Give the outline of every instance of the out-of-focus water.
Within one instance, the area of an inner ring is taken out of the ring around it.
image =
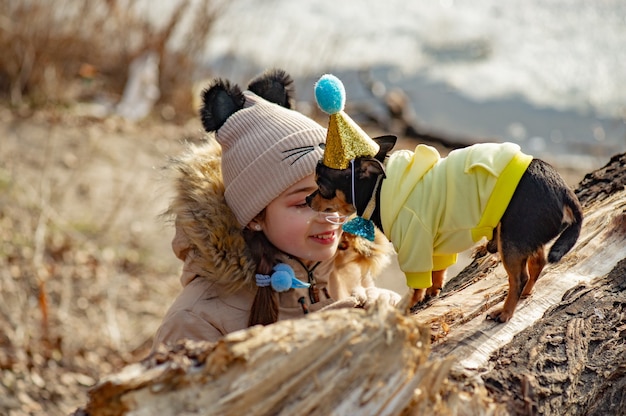
[[[374,0],[232,0],[206,50],[206,66],[215,74],[243,83],[261,69],[280,66],[296,77],[300,96],[310,97],[314,80],[325,72],[348,75],[364,68],[370,68],[375,77],[389,86],[399,86],[409,94],[420,122],[437,130],[464,136],[517,141],[527,152],[564,163],[593,168],[602,164],[614,153],[626,151],[626,0],[442,0],[438,1]],[[348,100],[362,100],[364,92],[347,87]]]

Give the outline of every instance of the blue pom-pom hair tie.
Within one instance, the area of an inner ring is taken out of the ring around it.
[[[295,277],[295,272],[290,266],[284,263],[280,263],[273,267],[274,272],[270,275],[256,274],[256,283],[258,287],[265,287],[270,286],[277,292],[284,292],[291,289],[302,288],[309,288],[311,284],[303,282]]]

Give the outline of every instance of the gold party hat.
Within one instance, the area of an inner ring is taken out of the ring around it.
[[[374,156],[378,153],[379,147],[344,111],[330,115],[326,144],[323,159],[323,164],[334,169],[344,169],[348,167],[351,160],[363,156]]]
[[[322,110],[330,115],[326,144],[323,159],[323,164],[330,168],[342,170],[347,168],[352,160],[358,157],[369,156],[374,156],[379,152],[379,147],[343,110],[345,103],[345,90],[340,80],[334,76],[328,74],[321,77],[315,87],[315,94],[318,105]]]

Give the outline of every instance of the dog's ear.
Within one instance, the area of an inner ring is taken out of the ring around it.
[[[249,84],[248,89],[266,100],[289,109],[295,109],[295,88],[293,84],[293,79],[284,70],[278,69],[273,69],[265,72],[252,80]]]
[[[201,93],[203,102],[200,112],[200,116],[203,126],[207,132],[217,131],[231,115],[244,107],[245,97],[238,86],[222,79],[217,79]]]
[[[373,139],[379,146],[379,150],[375,157],[375,158],[381,162],[384,162],[385,157],[391,150],[395,145],[398,137],[391,135],[387,135],[374,138]]]
[[[382,174],[384,178],[386,177],[385,170],[384,166],[382,162],[376,159],[372,158],[363,158],[359,164],[358,175],[358,179],[363,179],[374,178]]]

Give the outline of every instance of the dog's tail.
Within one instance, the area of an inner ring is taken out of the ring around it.
[[[582,208],[577,198],[570,189],[565,196],[563,221],[562,226],[564,227],[561,233],[550,249],[548,256],[548,262],[553,263],[557,262],[568,252],[573,248],[580,234],[583,218]]]

